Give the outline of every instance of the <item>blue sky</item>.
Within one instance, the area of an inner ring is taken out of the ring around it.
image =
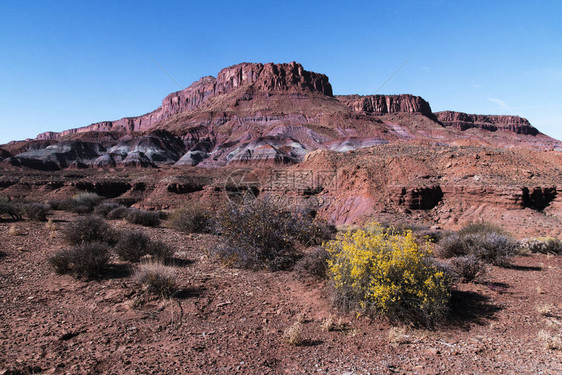
[[[409,61],[379,92],[385,94],[411,93],[426,98],[434,111],[450,109],[471,113],[519,115],[528,118],[540,131],[562,140],[562,1],[298,1],[165,1],[0,1],[0,143],[30,137],[47,130],[58,131],[99,121],[143,114],[157,108],[168,93],[178,90],[178,86],[154,63],[155,59],[183,88],[205,75],[216,75],[221,68],[241,62],[301,62],[306,69],[327,74],[336,94],[373,94],[404,62]]]

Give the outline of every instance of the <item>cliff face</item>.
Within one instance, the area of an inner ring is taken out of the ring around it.
[[[428,102],[420,97],[407,94],[401,95],[371,95],[365,96],[353,95],[337,96],[338,100],[345,104],[351,109],[356,112],[375,113],[383,114],[400,112],[413,113],[419,113],[431,118],[435,118]]]
[[[202,78],[185,89],[168,95],[164,99],[161,106],[153,112],[137,117],[128,117],[118,120],[95,123],[85,127],[67,130],[59,133],[47,132],[38,135],[36,139],[45,140],[56,139],[78,133],[96,131],[116,131],[129,133],[136,131],[146,131],[158,123],[180,113],[192,111],[202,107],[210,98],[229,93],[245,85],[249,90],[256,91],[316,92],[332,97],[332,88],[326,75],[307,71],[299,63],[293,62],[286,64],[278,64],[244,63],[225,68],[218,73],[217,78],[210,76]]]
[[[443,125],[461,130],[462,131],[472,128],[477,128],[485,130],[494,131],[501,130],[514,132],[518,134],[529,135],[536,135],[540,132],[531,125],[527,119],[516,116],[486,115],[482,115],[468,114],[460,112],[448,111],[434,113]]]

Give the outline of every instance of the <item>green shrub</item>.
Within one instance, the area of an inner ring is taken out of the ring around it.
[[[562,240],[552,237],[546,237],[542,238],[531,238],[522,240],[520,244],[523,251],[532,253],[555,254],[562,254]]]
[[[117,241],[117,233],[101,218],[90,214],[89,216],[81,217],[67,226],[63,231],[63,236],[68,243],[73,244],[77,244],[89,242],[97,242],[106,243],[109,245],[114,245]]]
[[[220,210],[217,216],[217,230],[222,236],[224,242],[211,250],[228,265],[245,268],[258,269],[266,268],[272,270],[286,269],[291,267],[296,260],[297,253],[293,244],[291,215],[268,202],[257,200],[247,205],[230,205]]]
[[[328,261],[331,255],[322,247],[315,247],[308,252],[304,254],[302,258],[298,260],[295,266],[295,270],[298,274],[302,276],[309,275],[319,279],[324,279],[327,277],[328,265]]]
[[[455,257],[451,259],[451,267],[453,271],[461,282],[466,283],[474,281],[478,277],[483,275],[486,271],[486,266],[484,262],[476,257],[476,256],[472,254],[467,256]]]
[[[445,316],[450,296],[447,276],[435,266],[430,255],[429,243],[420,245],[411,231],[397,233],[379,227],[380,229],[367,231],[361,229],[344,233],[336,240],[328,242],[324,247],[330,253],[329,266],[329,274],[334,286],[334,300],[337,306],[345,310],[358,310],[370,315],[375,314],[386,317],[393,321],[405,321],[421,325],[430,326]]]
[[[138,268],[133,277],[142,288],[144,292],[157,295],[163,297],[168,298],[174,295],[178,290],[178,286],[176,282],[175,271],[172,267],[157,263],[150,263],[146,264],[141,264]]]
[[[106,218],[109,220],[121,220],[126,218],[130,211],[130,209],[126,207],[122,206],[121,206],[111,210],[107,215]]]
[[[157,227],[160,223],[160,217],[158,213],[159,212],[141,210],[135,209],[129,209],[128,215],[124,218],[130,223],[150,227]]]
[[[71,249],[59,251],[49,258],[49,262],[54,269],[56,273],[63,274],[70,273],[79,278],[83,277],[89,279],[93,279],[101,277],[106,270],[110,256],[109,247],[106,243],[82,243],[75,246]]]
[[[191,206],[193,207],[186,207],[173,212],[170,217],[170,223],[173,228],[181,232],[190,233],[210,233],[214,232],[214,224],[213,217],[210,213],[199,207]]]

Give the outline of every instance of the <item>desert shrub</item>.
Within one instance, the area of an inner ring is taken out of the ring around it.
[[[63,236],[68,243],[72,244],[76,244],[88,242],[99,242],[106,243],[109,245],[115,245],[117,238],[117,233],[101,218],[90,214],[89,216],[81,217],[67,226],[63,231]]]
[[[151,256],[158,261],[163,262],[173,257],[174,253],[175,253],[174,249],[169,246],[161,241],[151,241],[148,243],[147,254]]]
[[[114,249],[116,254],[123,260],[134,262],[139,262],[141,258],[148,255],[157,260],[163,262],[172,257],[175,252],[171,247],[160,241],[154,241],[140,231],[125,231],[120,234],[119,239]]]
[[[459,236],[472,235],[495,234],[509,236],[509,233],[502,228],[494,224],[486,222],[474,222],[467,224],[457,232]]]
[[[298,260],[295,266],[295,270],[298,274],[302,276],[309,275],[319,279],[324,279],[327,277],[328,265],[329,253],[322,247],[315,247],[310,251],[304,254],[302,258]]]
[[[21,220],[22,218],[22,213],[17,204],[10,202],[0,202],[0,217],[2,216],[6,217],[6,216],[14,220]]]
[[[65,199],[63,200],[52,200],[48,202],[49,206],[54,210],[61,211],[74,211],[74,210],[78,205],[78,203],[73,199]]]
[[[91,243],[81,243],[69,249],[59,251],[48,259],[50,264],[57,274],[72,274],[77,277],[83,277],[89,279],[99,278],[105,271],[110,257],[109,246],[104,243],[95,242]]]
[[[496,265],[506,265],[511,257],[519,252],[519,247],[517,242],[507,235],[494,232],[487,232],[460,234],[464,232],[460,231],[449,235],[440,241],[438,255],[444,258],[456,257],[473,255],[484,262]]]
[[[111,211],[122,206],[116,203],[112,202],[104,202],[99,204],[95,207],[93,212],[97,215],[106,218]]]
[[[523,251],[532,253],[555,254],[562,254],[562,240],[552,237],[545,237],[543,238],[531,238],[525,239],[520,242],[520,245]]]
[[[380,228],[369,232],[360,229],[342,234],[338,239],[329,242],[324,246],[330,254],[329,265],[329,274],[334,286],[334,303],[344,310],[354,309],[370,315],[374,314],[386,317],[393,321],[406,321],[416,324],[429,326],[444,316],[450,296],[446,275],[435,266],[430,256],[429,243],[420,245],[411,231],[400,233]]]
[[[125,219],[129,213],[130,209],[123,206],[122,206],[115,208],[108,212],[106,218],[110,220],[118,220]]]
[[[168,298],[174,295],[178,290],[178,286],[176,282],[175,272],[173,268],[159,263],[149,263],[145,264],[141,264],[138,268],[133,277],[142,288],[144,292],[157,295],[163,297]]]
[[[137,209],[129,209],[128,215],[124,218],[130,223],[150,227],[157,227],[160,223],[160,217],[158,213],[159,212],[141,210]]]
[[[291,215],[268,202],[257,200],[247,205],[230,205],[220,210],[217,216],[217,230],[222,235],[223,243],[211,250],[227,264],[239,267],[257,269],[266,268],[272,270],[286,269],[291,267],[296,260],[296,251],[293,244]]]
[[[19,205],[19,209],[22,215],[30,220],[37,221],[46,221],[48,212],[50,207],[46,205],[39,203],[24,203]]]
[[[212,233],[214,230],[214,225],[213,216],[207,211],[199,207],[191,206],[174,211],[170,217],[170,223],[172,227],[181,232],[190,233]]]
[[[143,256],[147,255],[147,250],[150,238],[141,232],[139,231],[125,231],[120,234],[119,239],[114,249],[115,253],[123,260],[133,262],[139,262]]]
[[[82,206],[90,207],[92,208],[99,204],[103,199],[103,198],[95,193],[89,192],[82,192],[84,193],[79,193],[74,196],[73,198],[77,204],[77,205]]]
[[[452,269],[458,277],[461,282],[466,283],[474,281],[478,277],[483,275],[486,271],[486,266],[484,262],[476,257],[477,256],[471,254],[467,256],[455,257],[451,259],[451,265]]]

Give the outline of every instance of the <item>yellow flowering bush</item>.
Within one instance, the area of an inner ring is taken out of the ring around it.
[[[392,320],[407,321],[417,324],[430,325],[445,314],[450,295],[447,276],[432,263],[429,241],[419,245],[411,231],[398,233],[391,229],[383,229],[380,225],[370,224],[366,230],[362,229],[346,232],[323,246],[331,254],[328,261],[329,273],[334,285],[336,303],[346,310],[355,309],[364,312],[388,317]]]

